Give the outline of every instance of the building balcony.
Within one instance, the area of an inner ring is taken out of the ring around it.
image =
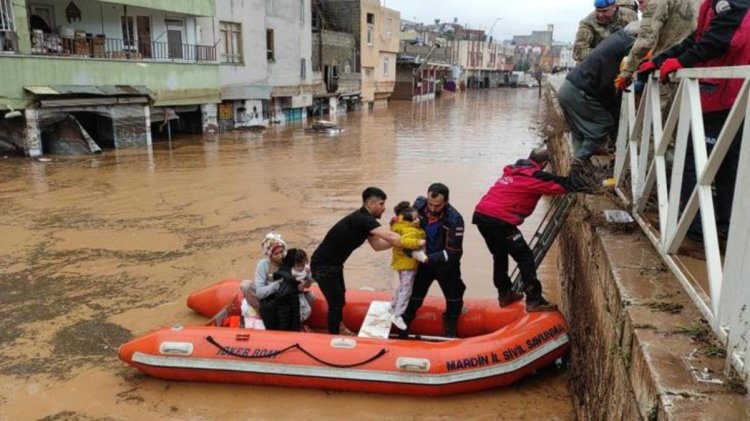
[[[48,34],[36,30],[31,36],[31,54],[37,55],[100,59],[129,60],[176,61],[189,62],[216,62],[216,49],[212,46],[163,42],[149,42],[108,38],[102,35],[92,36],[83,35],[72,38],[62,37],[58,34]]]
[[[3,82],[0,86],[0,97],[5,98],[5,102],[17,109],[26,108],[33,104],[34,97],[27,92],[26,87],[85,86],[131,85],[147,87],[152,93],[153,106],[177,106],[220,102],[220,66],[211,62],[195,62],[187,64],[176,61],[153,61],[92,59],[80,60],[57,55],[0,54],[0,60],[3,66]]]
[[[18,4],[14,4],[15,17],[0,26],[0,30],[13,30],[19,35],[17,52],[24,54],[92,59],[186,62],[217,62],[215,34],[205,28],[206,16],[214,16],[213,0],[159,0],[83,1],[74,3],[66,0],[47,0],[43,3],[35,3],[28,0],[19,0]]]

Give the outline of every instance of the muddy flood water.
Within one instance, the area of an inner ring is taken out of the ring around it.
[[[359,206],[361,190],[371,184],[383,188],[389,196],[388,210],[400,200],[412,200],[435,181],[445,182],[451,189],[451,201],[469,223],[474,205],[506,164],[526,155],[539,140],[534,131],[539,107],[536,90],[517,89],[474,92],[424,103],[392,102],[388,109],[352,113],[336,118],[347,131],[337,136],[306,134],[301,125],[272,128],[263,133],[231,132],[208,138],[177,138],[170,144],[160,141],[150,148],[106,152],[103,156],[70,158],[50,156],[51,162],[0,157],[0,420],[127,420],[344,419],[367,420],[398,419],[440,420],[445,419],[568,419],[572,413],[565,371],[552,367],[504,389],[436,399],[235,385],[171,382],[147,377],[116,359],[117,345],[159,327],[176,323],[199,324],[206,321],[185,308],[187,294],[225,277],[252,277],[262,237],[272,229],[282,233],[290,245],[312,252],[329,228],[342,216]],[[397,280],[389,266],[390,252],[376,253],[366,244],[352,255],[346,266],[347,287],[390,290]],[[491,278],[491,259],[475,226],[468,224],[462,266],[468,297],[496,297]],[[541,274],[550,298],[557,302],[555,256],[549,256]],[[522,228],[527,238],[533,233],[544,209],[540,209]],[[435,283],[430,294],[441,294]]]

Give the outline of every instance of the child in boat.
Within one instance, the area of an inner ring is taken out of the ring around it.
[[[410,298],[419,262],[423,262],[428,259],[422,248],[426,243],[426,233],[421,227],[418,211],[407,201],[401,201],[394,209],[395,216],[391,222],[391,230],[401,235],[401,247],[393,247],[392,252],[392,268],[399,273],[399,285],[394,294],[391,304],[391,322],[402,330],[406,331],[407,327],[402,317]]]
[[[314,281],[311,274],[307,253],[298,248],[294,260],[294,265],[291,271],[292,276],[299,282],[300,319],[302,324],[303,331],[310,331],[303,323],[310,317],[312,310],[312,304],[315,299],[314,294],[308,290]]]

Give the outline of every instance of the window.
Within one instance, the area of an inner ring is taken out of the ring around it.
[[[368,27],[367,30],[367,44],[368,46],[372,46],[373,44],[373,29],[372,27]]]
[[[305,0],[299,0],[300,10],[300,22],[304,24],[305,20],[305,14],[306,10],[305,5]]]
[[[367,24],[373,25],[374,23],[375,18],[374,14],[370,13],[367,13],[366,17],[367,19]]]
[[[240,23],[228,22],[220,22],[221,41],[223,44],[221,51],[221,61],[224,63],[242,63],[242,28]]]
[[[0,52],[14,52],[18,51],[17,42],[17,36],[15,32],[15,24],[11,0],[0,0]]]
[[[387,38],[392,38],[392,33],[393,19],[389,17],[386,22],[386,34]]]
[[[274,29],[266,29],[266,37],[267,59],[269,61],[275,61],[274,36]]]
[[[12,4],[10,0],[0,0],[0,31],[8,31],[10,32],[15,31],[15,27],[13,13]]]
[[[302,58],[300,62],[300,77],[302,81],[306,80],[306,59]]]
[[[122,31],[123,35],[124,45],[130,47],[134,47],[135,43],[134,18],[131,16],[122,16],[121,19]]]
[[[390,61],[388,57],[387,57],[385,57],[383,61],[383,75],[387,77],[388,75],[389,77]]]
[[[313,11],[311,17],[311,27],[314,32],[316,32],[320,30],[320,19],[319,15],[317,11]]]

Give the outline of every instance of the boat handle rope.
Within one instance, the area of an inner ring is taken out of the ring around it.
[[[207,336],[206,340],[223,352],[229,355],[242,358],[253,359],[274,357],[292,349],[298,349],[312,359],[320,363],[331,367],[340,368],[351,368],[367,364],[376,360],[386,354],[387,350],[384,348],[380,350],[377,354],[364,361],[350,364],[339,364],[328,362],[314,355],[305,349],[298,343],[289,346],[283,349],[261,355],[244,355],[237,353],[232,350],[225,347],[220,344],[211,336]]]

